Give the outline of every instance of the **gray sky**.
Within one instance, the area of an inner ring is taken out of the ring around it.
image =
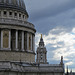
[[[41,32],[43,35],[45,44],[48,52],[48,57],[47,55],[48,61],[51,65],[52,63],[55,64],[60,63],[60,58],[63,54],[64,60],[65,65],[68,65],[71,70],[72,68],[74,72],[75,70],[75,0],[25,0],[26,8],[29,15],[29,17],[28,21],[34,24],[37,31],[36,34],[36,46],[37,48],[38,44],[40,37],[39,39]]]

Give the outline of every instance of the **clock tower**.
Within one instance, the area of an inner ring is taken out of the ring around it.
[[[42,33],[41,35],[40,42],[39,43],[39,47],[37,49],[37,57],[36,62],[40,64],[47,64],[47,51],[45,46],[44,43],[42,36]]]

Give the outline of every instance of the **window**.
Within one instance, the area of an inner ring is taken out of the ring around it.
[[[6,10],[5,12],[4,10],[4,16],[7,14]]]
[[[12,14],[12,12],[9,12],[10,17]]]
[[[21,14],[19,14],[20,19],[21,18]]]

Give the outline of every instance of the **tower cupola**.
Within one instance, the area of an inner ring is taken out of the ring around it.
[[[37,49],[37,57],[36,62],[40,64],[47,64],[47,51],[45,45],[44,47],[44,42],[42,37],[42,33],[41,36],[39,44],[39,47]]]

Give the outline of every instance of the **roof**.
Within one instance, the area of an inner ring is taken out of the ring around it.
[[[13,71],[19,72],[17,71],[22,72],[44,72],[42,73],[46,72],[44,73],[49,72],[53,72],[54,73],[55,72],[60,73],[58,72],[64,73],[64,71],[63,66],[59,65],[53,65],[55,66],[48,65],[44,65],[46,66],[42,65],[38,66],[39,65],[26,64],[28,63],[24,64],[26,63],[23,64],[21,63],[7,62],[0,62],[0,71],[10,71],[8,70]]]
[[[28,17],[28,13],[27,13],[24,0],[0,0],[0,8],[6,8],[15,9],[20,11],[20,10],[25,12],[27,15]]]

